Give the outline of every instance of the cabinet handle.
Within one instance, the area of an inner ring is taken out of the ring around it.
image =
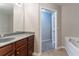
[[[19,52],[16,53],[19,54]]]

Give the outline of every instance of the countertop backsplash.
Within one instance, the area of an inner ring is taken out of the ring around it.
[[[10,34],[5,34],[1,36],[0,37],[5,37],[14,35],[23,34],[36,34],[33,32],[28,32],[16,31],[18,32],[8,33]]]

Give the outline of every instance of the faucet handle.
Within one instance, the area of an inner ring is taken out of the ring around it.
[[[3,37],[5,36],[3,35],[2,33],[0,36]]]

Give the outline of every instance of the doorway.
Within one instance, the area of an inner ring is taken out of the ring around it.
[[[56,12],[54,11],[49,10],[44,8],[41,9],[40,18],[40,28],[41,42],[41,48],[42,52],[49,51],[47,50],[55,49],[57,46],[57,25],[56,16]]]

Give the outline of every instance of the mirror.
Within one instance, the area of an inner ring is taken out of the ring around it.
[[[11,3],[0,3],[0,34],[6,34],[14,32],[13,31],[13,4]]]

